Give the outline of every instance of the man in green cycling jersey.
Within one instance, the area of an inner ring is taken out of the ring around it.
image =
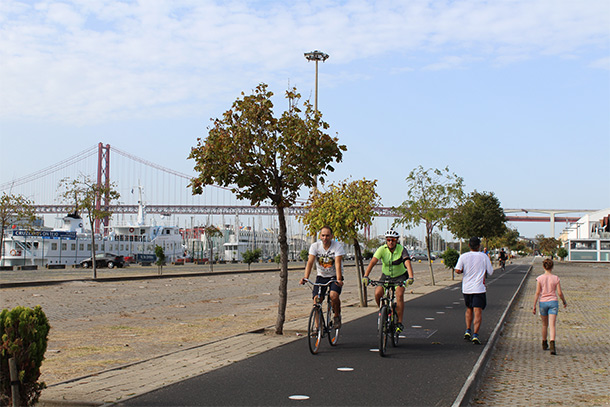
[[[378,248],[370,262],[365,272],[363,279],[363,284],[368,284],[370,272],[380,259],[382,262],[382,276],[381,281],[385,281],[396,284],[408,282],[408,284],[412,284],[414,280],[413,271],[409,254],[407,250],[402,245],[398,243],[399,234],[391,228],[385,233],[386,244]],[[397,332],[401,332],[404,328],[402,323],[404,308],[404,296],[405,286],[396,287],[397,319],[398,317]],[[383,287],[377,286],[375,290],[375,299],[378,306],[383,295],[384,291]]]

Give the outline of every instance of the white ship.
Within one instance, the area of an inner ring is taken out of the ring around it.
[[[83,220],[76,212],[63,217],[61,228],[46,230],[10,229],[5,231],[2,255],[0,259],[0,266],[19,266],[36,265],[41,268],[50,265],[75,265],[92,256],[92,236],[90,231],[84,230]],[[159,226],[145,223],[145,210],[140,190],[140,197],[137,221],[135,224],[119,225],[109,227],[105,236],[95,234],[96,253],[110,253],[135,258],[140,254],[154,254],[155,247],[159,245],[163,248],[167,263],[183,257],[185,251],[179,227],[175,226]]]

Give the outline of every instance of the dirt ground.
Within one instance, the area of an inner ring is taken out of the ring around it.
[[[110,282],[76,281],[57,285],[2,289],[0,301],[1,308],[12,308],[18,305],[31,307],[41,305],[51,324],[47,353],[41,369],[41,380],[49,385],[177,350],[183,347],[190,347],[245,332],[274,326],[277,318],[279,272],[252,273]],[[298,284],[303,270],[289,271],[287,321],[307,316],[311,306],[311,294],[308,288]],[[345,273],[346,281],[341,297],[345,306],[358,304],[356,269],[348,266]],[[427,264],[416,264],[416,290],[418,285],[431,284]],[[451,279],[451,272],[439,264],[435,264],[435,279],[440,280]],[[294,331],[284,335],[296,335]]]

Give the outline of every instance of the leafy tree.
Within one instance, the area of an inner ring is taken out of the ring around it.
[[[328,225],[333,231],[334,236],[340,241],[350,241],[354,246],[359,282],[364,274],[364,266],[358,238],[358,230],[371,225],[376,214],[375,209],[380,203],[380,199],[375,190],[376,181],[363,180],[347,182],[343,181],[337,184],[331,184],[326,192],[314,190],[306,206],[306,213],[300,217],[306,227],[311,234],[316,234],[323,226]],[[361,306],[367,306],[363,286],[359,283],[359,293]]]
[[[117,199],[121,196],[115,189],[115,184],[102,185],[95,183],[87,176],[81,176],[83,177],[71,180],[67,178],[62,179],[59,184],[59,189],[64,191],[61,195],[63,201],[74,205],[75,213],[81,212],[85,212],[89,218],[92,240],[92,251],[93,279],[97,278],[95,239],[96,232],[94,226],[97,220],[101,220],[109,217],[112,213],[109,208],[100,204],[103,197],[108,204]]]
[[[274,262],[278,264],[278,266],[281,262],[282,258],[281,254],[277,254],[274,258]]]
[[[454,212],[454,207],[460,203],[463,198],[463,179],[455,174],[450,173],[448,166],[444,170],[434,169],[425,169],[421,166],[411,171],[406,180],[408,185],[407,198],[397,209],[400,215],[394,224],[404,224],[410,226],[416,226],[423,222],[425,226],[428,263],[433,285],[435,285],[431,256],[431,239],[435,226],[442,230],[448,218]]]
[[[231,109],[225,112],[221,119],[215,119],[206,140],[198,139],[196,147],[192,148],[189,158],[195,160],[195,171],[199,173],[190,183],[194,194],[202,194],[204,186],[214,184],[230,187],[239,199],[248,199],[254,206],[268,200],[277,208],[281,257],[278,316],[275,328],[276,334],[282,334],[287,301],[288,262],[288,248],[285,209],[293,205],[302,187],[310,188],[329,171],[334,171],[333,161],[341,162],[346,146],[338,144],[338,139],[323,132],[330,127],[308,101],[303,103],[304,111],[300,106],[300,96],[294,88],[286,92],[289,107],[280,118],[275,118],[273,113],[272,92],[268,91],[266,84],[260,84],[251,95],[244,95],[234,102]]]
[[[506,228],[505,232],[502,236],[498,237],[494,237],[489,239],[489,248],[497,248],[506,247],[512,250],[516,250],[519,243],[519,234],[518,230],[514,229]]]
[[[255,262],[259,260],[262,254],[262,253],[261,249],[256,249],[254,250],[248,250],[242,254],[243,260],[244,262],[248,264],[248,270],[250,270],[251,264],[251,263]]]
[[[299,254],[299,258],[303,261],[307,261],[308,259],[308,250],[306,249],[302,249]]]
[[[157,259],[155,263],[158,267],[158,274],[161,275],[163,266],[166,264],[166,256],[165,256],[163,247],[159,245],[156,245],[154,249],[155,254]]]
[[[456,236],[462,239],[466,239],[475,236],[485,239],[485,246],[487,246],[488,239],[502,236],[507,232],[506,221],[506,217],[499,201],[492,192],[488,193],[486,192],[480,193],[476,191],[470,194],[451,216],[447,224],[450,231]]]
[[[210,271],[213,271],[213,262],[214,264],[213,258],[214,260],[213,253],[213,241],[212,239],[216,237],[222,237],[223,235],[222,231],[214,225],[210,225],[205,227],[204,232],[206,238],[210,249]]]
[[[33,207],[33,203],[29,200],[21,195],[10,195],[3,192],[0,198],[0,258],[2,258],[4,246],[4,232],[11,222],[23,222],[27,225],[33,223],[35,219],[35,211]]]
[[[545,255],[550,257],[554,257],[558,250],[561,245],[561,241],[553,237],[548,238],[543,235],[537,235],[535,239],[537,243],[538,249],[541,253]]]
[[[569,253],[568,252],[565,248],[566,247],[560,247],[557,251],[557,256],[563,261],[567,257]]]

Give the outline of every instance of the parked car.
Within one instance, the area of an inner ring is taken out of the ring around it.
[[[427,261],[428,259],[428,258],[427,254],[423,253],[413,253],[411,256],[411,260],[414,261],[422,260],[423,261]]]
[[[123,256],[119,256],[114,254],[108,253],[101,253],[95,255],[96,263],[96,267],[101,268],[107,267],[110,268],[118,267],[119,268],[123,267],[125,263]],[[89,268],[93,266],[92,257],[81,261],[80,265],[84,268]]]

